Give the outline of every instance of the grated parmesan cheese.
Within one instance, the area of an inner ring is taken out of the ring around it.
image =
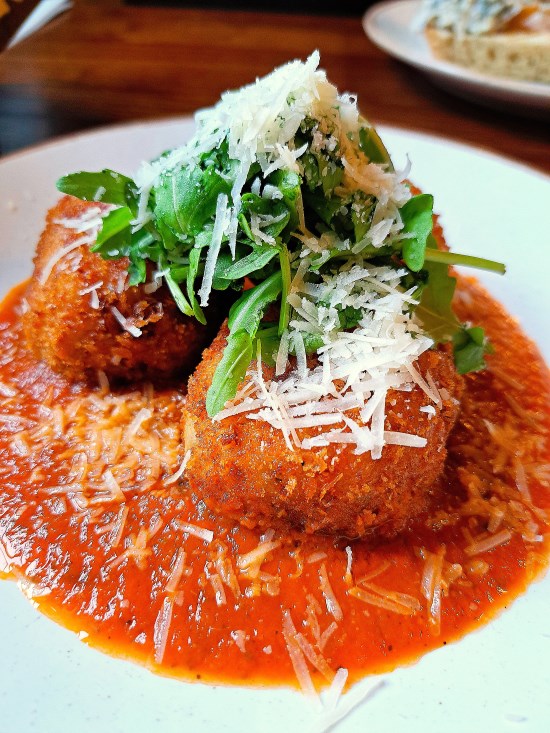
[[[165,486],[166,486],[177,482],[183,475],[185,471],[188,462],[191,456],[191,451],[187,450],[185,454],[181,464],[176,472],[163,481]]]
[[[37,279],[42,286],[46,283],[57,264],[61,261],[71,252],[83,246],[92,244],[95,240],[95,236],[84,235],[67,245],[56,250],[50,259],[46,263]]]
[[[283,635],[287,648],[297,679],[304,694],[319,708],[321,708],[321,701],[316,691],[303,653],[296,640],[296,636],[297,632],[289,609],[283,609]]]
[[[208,543],[211,543],[214,538],[214,534],[213,531],[207,529],[190,523],[178,521],[177,522],[178,527],[186,533],[197,537],[203,540]]]
[[[329,708],[320,715],[317,718],[309,729],[308,733],[327,733],[331,730],[342,720],[352,713],[354,709],[364,702],[370,699],[384,688],[388,683],[386,679],[379,680],[374,682],[369,679],[363,684],[357,686],[350,692],[344,696],[339,698],[339,702],[333,709]],[[335,685],[336,691],[342,684],[342,680],[344,672]]]
[[[464,548],[465,553],[470,556],[484,553],[489,551],[509,541],[512,537],[512,532],[506,528],[497,533],[484,537],[474,538],[471,544]]]
[[[258,578],[260,572],[261,566],[271,552],[282,544],[280,540],[265,540],[260,542],[256,548],[243,555],[239,555],[237,559],[237,565],[241,573],[252,579]]]
[[[411,294],[400,287],[401,271],[388,267],[350,265],[334,275],[323,276],[324,283],[313,285],[303,280],[299,271],[294,279],[288,300],[295,313],[281,342],[276,361],[276,372],[282,374],[286,370],[290,342],[294,346],[297,356],[296,368],[282,379],[265,382],[260,358],[255,369],[249,369],[249,384],[245,396],[228,403],[215,419],[220,420],[243,412],[250,419],[264,421],[282,432],[289,449],[310,449],[336,443],[351,444],[356,454],[370,452],[373,458],[379,458],[385,444],[424,448],[427,440],[420,436],[384,430],[386,395],[390,389],[407,390],[417,384],[438,408],[443,402],[435,384],[430,385],[413,365],[414,361],[433,344],[432,340],[418,332],[419,328],[408,309]],[[350,332],[340,331],[337,306],[362,309],[363,315],[356,329]],[[318,366],[307,367],[303,345],[303,335],[318,335],[325,343],[318,350]],[[298,431],[314,427],[322,427],[317,435],[300,438]],[[358,414],[357,420],[350,417],[351,410]]]
[[[247,634],[243,630],[237,629],[238,630],[231,631],[230,635],[236,645],[243,654],[246,652],[246,642],[249,638]]]
[[[320,587],[325,599],[327,611],[332,614],[337,621],[341,621],[343,618],[343,613],[340,604],[339,604],[329,580],[326,564],[324,562],[319,570]]]
[[[179,548],[176,554],[175,559],[173,562],[172,570],[165,588],[165,593],[176,593],[180,581],[183,575],[186,561],[186,552],[183,548]]]
[[[353,552],[351,546],[345,546],[345,550],[347,557],[347,561],[346,565],[345,578],[346,583],[350,586],[353,585],[352,565],[353,563]]]
[[[111,312],[122,328],[136,338],[140,337],[142,333],[141,329],[138,328],[130,323],[115,306],[111,306],[110,309]]]
[[[223,236],[227,226],[228,212],[228,198],[226,194],[219,194],[217,201],[214,225],[206,259],[203,277],[201,286],[198,292],[201,306],[206,307],[208,303],[216,263],[221,246]]]
[[[336,709],[348,677],[348,670],[342,667],[337,670],[330,686],[323,697],[323,703],[326,710],[330,711]]]
[[[335,195],[355,195],[354,212],[360,214],[365,195],[375,197],[372,221],[363,240],[352,247],[349,240],[340,241],[334,231],[315,235],[306,228],[302,202],[297,200],[298,226],[293,235],[303,247],[290,255],[292,280],[288,300],[293,318],[282,335],[276,358],[276,376],[283,379],[264,381],[261,364],[248,370],[252,389],[245,397],[227,404],[216,420],[243,413],[249,418],[264,421],[282,433],[288,450],[317,448],[333,444],[350,444],[356,454],[369,453],[378,460],[386,443],[422,449],[427,443],[422,437],[385,431],[385,402],[389,389],[410,389],[416,384],[436,407],[442,406],[442,396],[430,376],[422,377],[413,364],[433,344],[410,313],[414,289],[405,292],[400,282],[405,273],[392,267],[374,267],[362,258],[364,248],[396,244],[406,236],[399,210],[412,196],[407,181],[411,162],[400,172],[370,161],[356,143],[362,122],[354,95],[339,93],[319,67],[319,54],[316,50],[304,63],[296,60],[236,91],[226,92],[215,106],[196,114],[196,133],[188,143],[151,163],[143,163],[135,177],[141,195],[135,227],[143,226],[150,216],[149,199],[152,188],[179,166],[196,164],[202,154],[227,143],[229,157],[237,166],[230,195],[219,193],[199,296],[201,306],[208,305],[216,263],[223,242],[227,242],[234,257],[242,193],[252,165],[259,164],[260,170],[251,183],[252,192],[267,199],[282,195],[265,178],[278,169],[303,173],[302,159],[308,145],[296,147],[295,138],[304,120],[314,120],[311,149],[328,157],[327,169],[337,161],[344,174]],[[307,281],[314,262],[326,262],[335,248],[352,256],[339,271],[323,275],[321,284]],[[251,213],[251,234],[258,243],[276,244],[266,228],[280,220],[277,216]],[[322,341],[317,366],[309,367],[305,339],[313,336]],[[352,331],[343,330],[338,314],[348,307],[362,315]],[[298,431],[321,426],[320,434],[302,439]],[[147,288],[155,288],[162,274],[157,272]],[[295,355],[295,365],[288,371],[290,353]],[[121,326],[139,336],[121,317]],[[342,207],[342,215],[349,215],[348,207]]]
[[[161,664],[163,660],[167,644],[168,644],[170,627],[173,609],[173,600],[168,596],[166,596],[158,613],[154,626],[153,638],[154,642],[154,659],[157,664]]]
[[[413,615],[421,610],[421,605],[417,598],[411,595],[388,590],[371,583],[364,583],[365,589],[356,586],[349,589],[348,593],[359,600],[367,604],[402,615]]]

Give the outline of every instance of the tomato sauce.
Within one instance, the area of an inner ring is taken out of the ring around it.
[[[456,303],[459,318],[483,324],[495,348],[486,371],[468,376],[461,417],[448,442],[449,457],[434,507],[397,540],[376,546],[327,537],[253,532],[211,513],[186,487],[182,430],[185,392],[172,389],[153,391],[148,384],[111,392],[105,384],[95,387],[71,384],[34,359],[25,348],[19,317],[23,291],[16,288],[3,303],[0,317],[0,571],[15,580],[43,613],[80,634],[85,642],[108,653],[137,661],[160,673],[186,679],[243,684],[297,684],[290,652],[304,656],[316,687],[328,685],[335,671],[344,666],[352,682],[367,674],[391,670],[460,637],[494,617],[549,564],[550,386],[549,373],[535,347],[506,313],[472,281],[462,281]]]

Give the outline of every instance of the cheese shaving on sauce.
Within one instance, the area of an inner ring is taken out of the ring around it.
[[[370,699],[385,687],[389,682],[385,679],[374,682],[369,680],[363,684],[359,685],[351,692],[340,698],[339,703],[332,708],[328,708],[324,714],[320,715],[309,729],[307,733],[327,733],[335,727],[339,722],[352,713],[355,708],[364,702]],[[336,682],[339,688],[342,684],[342,677]]]

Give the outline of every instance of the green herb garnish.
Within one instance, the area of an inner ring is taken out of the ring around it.
[[[164,155],[149,167],[149,185],[108,170],[97,173],[79,172],[59,179],[58,190],[88,201],[101,201],[117,206],[105,216],[94,250],[106,259],[127,256],[130,262],[131,285],[146,282],[149,262],[162,274],[180,311],[204,324],[210,290],[236,289],[242,293],[229,312],[229,340],[208,392],[207,411],[213,417],[235,395],[252,359],[259,353],[264,362],[273,365],[282,337],[288,340],[289,353],[295,353],[295,343],[288,339],[294,313],[291,287],[298,274],[313,289],[353,267],[393,268],[398,272],[402,288],[414,291],[419,305],[411,305],[427,333],[436,343],[452,341],[456,367],[461,374],[484,367],[484,355],[491,349],[481,328],[459,323],[451,307],[455,284],[448,265],[465,265],[503,273],[505,266],[485,259],[438,250],[432,234],[433,198],[430,194],[402,195],[398,206],[378,183],[368,184],[369,166],[379,166],[376,179],[401,188],[388,152],[374,129],[360,117],[356,128],[337,117],[340,101],[328,106],[324,117],[314,118],[304,114],[295,132],[284,143],[287,157],[277,161],[270,151],[279,149],[271,140],[288,123],[284,111],[275,116],[267,133],[263,130],[265,150],[251,139],[245,145],[228,122],[226,130],[214,113],[201,119],[198,135],[184,148]],[[363,308],[337,304],[331,328],[342,331],[355,329],[365,314]],[[301,353],[314,353],[325,341],[314,325],[299,341]],[[296,101],[291,93],[282,107],[290,110]],[[268,324],[263,321],[269,307],[275,313]],[[287,162],[296,150],[296,163]]]

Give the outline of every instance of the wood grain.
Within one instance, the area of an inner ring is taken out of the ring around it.
[[[24,145],[48,134],[118,121],[191,113],[197,108],[214,103],[223,90],[249,82],[289,59],[306,56],[317,47],[321,52],[322,64],[331,79],[341,88],[358,93],[363,111],[371,120],[445,136],[492,150],[550,172],[550,131],[548,121],[516,117],[511,110],[496,111],[453,97],[435,87],[420,73],[388,57],[367,40],[359,18],[129,6],[119,2],[77,0],[72,10],[0,56],[0,141],[10,125],[19,125]],[[33,113],[25,112],[24,100],[33,100]],[[25,138],[25,124],[30,132]]]

